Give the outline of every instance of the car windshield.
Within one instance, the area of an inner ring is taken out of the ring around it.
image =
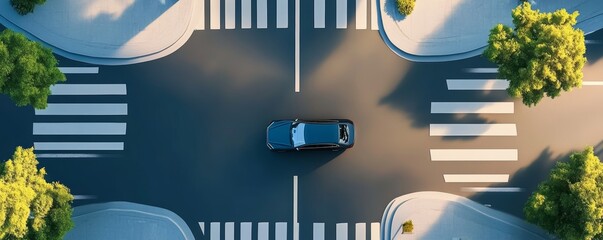
[[[341,144],[348,143],[349,137],[348,131],[348,127],[347,124],[339,124],[339,143]]]
[[[294,147],[298,147],[304,145],[305,143],[305,138],[304,133],[305,125],[304,123],[300,123],[298,124],[293,126],[291,132],[292,130],[292,138]]]

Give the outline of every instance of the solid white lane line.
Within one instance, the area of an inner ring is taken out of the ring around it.
[[[234,226],[234,222],[226,222],[225,225],[225,240],[234,240],[235,231]]]
[[[471,73],[498,73],[498,68],[466,68],[465,71]]]
[[[126,123],[74,123],[70,122],[68,123],[33,123],[33,135],[126,135]]]
[[[240,239],[243,240],[252,240],[252,223],[250,222],[241,222],[240,225]]]
[[[583,80],[582,85],[587,86],[603,86],[603,81],[584,81]]]
[[[80,153],[66,154],[59,154],[45,153],[39,154],[41,153],[37,153],[36,156],[38,159],[43,158],[98,158],[106,156],[102,154],[84,154]]]
[[[51,95],[127,95],[126,84],[57,84],[50,87]]]
[[[99,104],[93,103],[79,104],[57,103],[52,104],[48,104],[47,108],[39,110],[35,108],[35,115],[127,115],[128,109],[126,104],[110,103],[112,104]]]
[[[221,240],[220,235],[221,237],[220,228],[220,223],[218,222],[211,222],[210,225],[210,239],[213,240]]]
[[[314,28],[325,28],[325,0],[314,0]]]
[[[267,0],[257,0],[257,23],[257,28],[260,29],[266,29],[267,27]]]
[[[210,0],[210,29],[214,30],[216,29],[220,29],[221,24],[220,21],[221,19],[220,0]]]
[[[356,223],[355,226],[355,240],[366,240],[366,223]]]
[[[67,74],[98,74],[99,70],[99,67],[59,67],[59,69],[62,73]]]
[[[508,80],[502,79],[447,79],[448,90],[506,90],[509,86]]]
[[[457,183],[468,182],[484,183],[489,182],[494,182],[499,183],[508,182],[509,176],[509,174],[443,174],[445,182],[453,182]]]
[[[275,223],[275,240],[287,240],[287,223],[285,222],[279,222]]]
[[[341,29],[343,29],[347,28],[347,0],[336,0],[336,28]]]
[[[225,0],[224,9],[225,7],[225,14],[224,12],[225,18],[225,29],[234,29],[235,27],[236,17],[235,4],[235,0]]]
[[[507,114],[514,113],[514,102],[431,102],[431,113],[474,113],[497,114]]]
[[[348,240],[348,230],[347,232],[348,226],[347,228],[347,223],[337,223],[336,226],[336,240]]]
[[[261,222],[259,223],[258,224],[258,240],[268,240],[269,238],[269,226],[267,222]]]
[[[300,0],[295,0],[295,80],[294,87],[295,92],[300,92],[300,40],[301,42],[300,35]]]
[[[367,27],[367,0],[356,0],[356,13],[355,15],[356,29],[366,29]]]
[[[518,161],[518,149],[430,149],[430,155],[432,161]]]
[[[251,0],[242,0],[241,5],[241,28],[243,29],[247,29],[251,28],[251,15],[252,17],[251,10]]]
[[[313,240],[325,240],[325,224],[323,223],[313,223]]]
[[[370,229],[371,238],[369,239],[374,240],[379,240],[381,239],[380,228],[380,223],[378,222],[375,222],[371,223],[371,231]]]
[[[276,9],[277,13],[276,12],[277,20],[277,28],[288,28],[288,0],[277,0],[277,5]]]
[[[464,187],[460,189],[465,192],[519,192],[523,191],[523,189],[518,187]]]
[[[205,0],[198,0],[198,2],[197,4],[199,9],[198,12],[197,16],[198,16],[196,28],[198,30],[204,30],[205,28]]]
[[[76,200],[84,200],[94,199],[98,198],[94,195],[73,195],[75,201]]]
[[[517,136],[516,124],[430,124],[430,136]]]
[[[378,30],[378,17],[376,0],[371,0],[371,30]]]
[[[34,149],[37,150],[100,150],[115,151],[119,151],[124,150],[124,142],[34,142]]]
[[[293,240],[298,240],[299,238],[299,234],[298,215],[298,176],[294,176],[293,179]]]

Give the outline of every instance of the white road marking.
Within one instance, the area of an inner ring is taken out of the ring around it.
[[[378,16],[376,0],[371,0],[371,30],[377,30],[379,29],[378,24]]]
[[[269,226],[267,222],[261,222],[259,223],[258,224],[258,240],[268,240],[269,238]]]
[[[275,223],[275,240],[287,240],[287,223],[285,222],[279,222]]]
[[[356,0],[356,13],[355,15],[356,29],[366,29],[367,27],[367,0]]]
[[[347,0],[336,0],[336,28],[341,29],[343,29],[347,28]]]
[[[371,236],[371,240],[379,240],[381,239],[380,224],[379,222],[375,222],[371,223],[371,232],[370,230]]]
[[[225,29],[234,29],[236,20],[235,0],[225,0],[224,9],[225,7],[225,14],[224,12],[225,18]]]
[[[325,238],[325,224],[323,223],[313,223],[313,240],[324,240]]]
[[[57,103],[56,103],[52,104],[48,104],[47,108],[39,110],[35,108],[35,115],[127,115],[128,111],[127,104],[121,104],[117,103],[105,104],[88,103],[84,104]]]
[[[430,155],[432,161],[518,161],[518,149],[430,149]]]
[[[300,0],[295,0],[295,80],[294,87],[295,92],[300,92],[300,40],[301,42],[300,35]]]
[[[198,4],[197,2],[198,8],[198,12],[197,16],[198,16],[196,28],[198,30],[204,30],[205,28],[205,0],[198,0]]]
[[[252,240],[252,223],[250,222],[243,222],[241,223],[240,224],[240,234],[241,240]]]
[[[210,0],[210,29],[214,30],[216,29],[220,29],[221,23],[220,24],[221,19],[220,0]]]
[[[50,150],[54,151],[59,150],[92,150],[115,151],[119,151],[124,150],[124,142],[34,142],[34,150]]]
[[[523,191],[523,189],[518,187],[464,187],[460,189],[465,192],[519,192]]]
[[[97,67],[59,67],[59,69],[62,73],[67,74],[98,74],[99,70],[99,68]]]
[[[226,222],[225,225],[225,240],[234,240],[235,231],[234,226],[234,222]]]
[[[266,29],[267,27],[267,0],[257,0],[257,28],[260,29]]]
[[[241,0],[241,28],[243,29],[247,29],[251,28],[251,15],[252,17],[251,10],[251,0]]]
[[[51,95],[127,95],[126,84],[57,84],[50,87]]]
[[[517,130],[515,124],[430,124],[430,136],[517,136]]]
[[[514,113],[514,102],[431,102],[431,113],[473,113],[496,114],[509,114]]]
[[[221,236],[220,229],[220,223],[218,222],[214,222],[210,223],[210,235],[211,233],[210,239],[213,240],[221,240],[220,237]]]
[[[584,86],[603,86],[603,81],[583,81],[582,84]]]
[[[314,0],[314,28],[325,28],[325,0]]]
[[[298,215],[298,176],[294,176],[293,179],[293,238],[294,240],[298,240],[299,238],[299,234]]]
[[[597,40],[585,40],[585,44],[598,44],[602,43],[601,41]]]
[[[466,68],[465,71],[471,73],[498,73],[498,68]]]
[[[203,236],[204,234],[205,236],[205,223],[203,222],[198,222],[200,228]]]
[[[276,12],[277,20],[277,28],[288,28],[288,0],[277,0],[277,5],[276,9],[277,13]]]
[[[73,195],[75,201],[76,200],[84,200],[94,199],[98,198],[94,195]]]
[[[36,156],[38,159],[43,158],[98,158],[103,157],[110,156],[112,155],[98,154],[93,154],[73,153],[59,154],[51,153],[37,153]]]
[[[82,122],[78,123],[64,122],[62,123],[33,123],[33,135],[126,135],[126,123],[84,123]]]
[[[348,238],[347,223],[337,223],[336,226],[336,240],[348,240]]]
[[[355,226],[355,240],[366,240],[366,223],[356,223]]]
[[[448,90],[506,90],[509,86],[509,82],[504,79],[447,79]]]
[[[487,182],[502,183],[508,182],[509,176],[509,174],[443,174],[445,182],[452,182],[457,183],[468,182],[489,183]]]

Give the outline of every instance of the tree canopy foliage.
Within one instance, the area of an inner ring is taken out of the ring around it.
[[[25,15],[29,13],[33,12],[36,5],[40,5],[46,2],[46,0],[11,0],[10,2],[12,7],[21,15]]]
[[[6,94],[19,106],[31,105],[38,109],[43,109],[47,107],[47,99],[51,92],[50,86],[60,81],[65,81],[65,75],[57,68],[58,62],[50,50],[36,42],[29,40],[21,34],[5,29],[0,35],[0,93]]]
[[[45,168],[37,169],[38,162],[33,152],[33,148],[25,149],[18,147],[12,158],[0,164],[0,239],[22,239],[55,240],[63,239],[64,235],[74,226],[71,219],[72,209],[70,205],[73,200],[68,188],[57,182],[48,183],[44,178],[46,174]]]
[[[410,15],[414,9],[415,4],[415,0],[396,0],[397,8],[400,13],[406,15]]]
[[[558,162],[551,172],[548,180],[540,184],[537,189],[529,198],[524,208],[524,212],[527,220],[542,227],[562,239],[569,240],[576,240],[603,239],[603,165],[593,151],[593,147],[587,147],[584,151],[572,154],[568,162]]]
[[[498,65],[499,76],[509,81],[508,93],[515,97],[522,97],[523,103],[528,106],[536,105],[545,95],[552,98],[559,96],[561,91],[568,91],[575,87],[581,87],[583,75],[582,69],[586,61],[585,54],[586,49],[583,30],[573,28],[579,13],[575,12],[569,14],[564,8],[551,13],[541,13],[537,10],[532,10],[530,3],[525,2],[512,11],[514,29],[500,24],[491,29],[487,47],[484,52],[485,57]]]

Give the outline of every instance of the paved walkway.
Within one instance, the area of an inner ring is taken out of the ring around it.
[[[379,0],[380,12],[380,33],[386,43],[396,54],[411,61],[434,62],[463,59],[481,54],[487,43],[489,30],[498,23],[512,25],[511,11],[521,1],[515,0],[488,1],[478,0],[417,0],[413,13],[406,17],[397,12],[395,5],[395,0]],[[544,12],[548,12],[565,7],[569,12],[580,11],[577,27],[582,29],[587,34],[603,27],[603,5],[600,1],[586,0],[537,0],[532,3],[532,8],[537,8]]]
[[[547,233],[535,226],[513,216],[489,208],[463,197],[441,192],[418,192],[395,198],[387,207],[381,223],[383,239],[392,240],[415,239],[512,239],[516,240],[552,239]],[[402,223],[408,220],[413,220],[414,230],[412,234],[401,234]]]
[[[75,207],[72,217],[75,225],[73,229],[66,235],[65,239],[70,240],[70,239],[79,240],[83,239],[92,240],[117,239],[138,240],[162,240],[166,239],[181,240],[195,240],[191,231],[184,221],[176,214],[168,210],[156,207],[126,202],[109,202],[100,204],[93,204]]]

